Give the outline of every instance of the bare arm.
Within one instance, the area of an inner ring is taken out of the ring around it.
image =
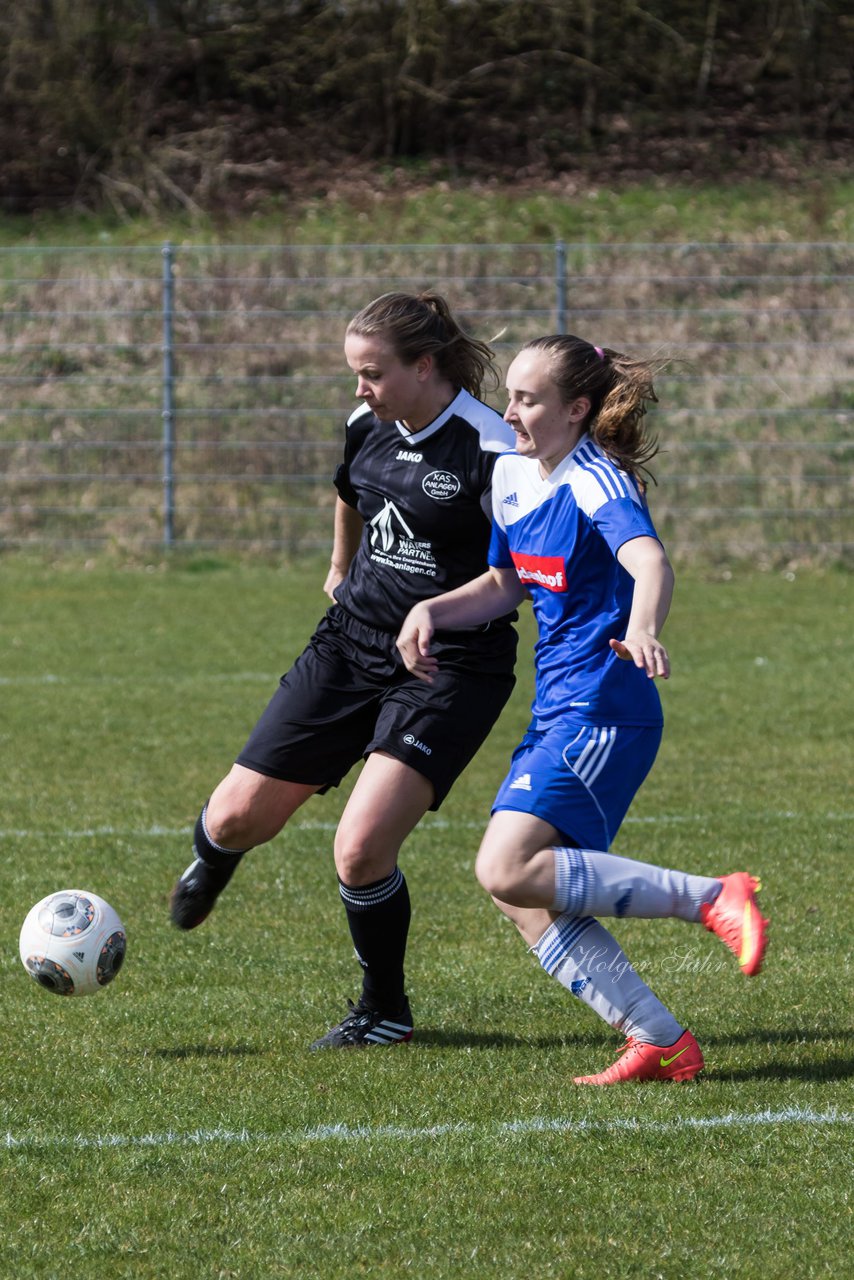
[[[358,511],[347,505],[340,497],[336,499],[334,523],[333,545],[330,568],[324,584],[324,592],[333,600],[333,592],[346,575],[360,543],[364,522]]]
[[[437,660],[429,654],[434,630],[466,628],[485,623],[512,611],[527,595],[514,569],[490,568],[486,573],[459,588],[414,606],[405,619],[397,640],[397,646],[408,670],[427,683],[431,682],[438,666]]]
[[[669,612],[674,586],[674,576],[672,568],[661,544],[653,537],[641,536],[624,543],[617,553],[617,560],[635,580],[632,606],[624,641],[610,639],[610,645],[620,658],[633,662],[651,678],[658,676],[667,679],[670,673],[670,665],[667,651],[658,638]]]

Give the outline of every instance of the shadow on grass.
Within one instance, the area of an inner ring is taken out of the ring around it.
[[[259,1056],[262,1051],[254,1047],[247,1045],[217,1046],[209,1045],[191,1045],[150,1050],[147,1056],[165,1059],[172,1059],[179,1060],[189,1058],[226,1058]]]
[[[844,1080],[854,1077],[854,1058],[836,1057],[819,1062],[789,1061],[781,1051],[787,1046],[807,1046],[827,1041],[849,1041],[849,1031],[841,1029],[816,1031],[799,1028],[781,1029],[758,1028],[743,1033],[702,1037],[702,1046],[707,1052],[714,1047],[720,1049],[742,1045],[751,1047],[752,1065],[741,1068],[716,1067],[710,1060],[706,1078],[729,1082],[799,1080],[803,1081]],[[427,1027],[417,1027],[412,1048],[499,1050],[533,1049],[538,1050],[585,1049],[609,1051],[618,1043],[613,1032],[587,1031],[579,1035],[557,1034],[534,1036],[515,1035],[502,1032],[475,1032],[470,1030]],[[221,1046],[198,1044],[150,1050],[146,1056],[175,1060],[198,1058],[221,1059],[261,1056],[266,1050],[243,1044]],[[768,1048],[767,1060],[756,1063],[756,1056],[762,1057],[763,1045]]]
[[[702,1036],[702,1046],[707,1052],[714,1047],[720,1049],[742,1045],[751,1047],[752,1065],[741,1068],[716,1067],[712,1061],[708,1063],[708,1078],[726,1082],[767,1081],[825,1081],[844,1080],[854,1077],[854,1056],[849,1058],[838,1056],[818,1062],[794,1061],[785,1047],[805,1046],[830,1041],[848,1042],[850,1038],[848,1030],[834,1029],[817,1031],[800,1028],[779,1029],[757,1028],[751,1031],[732,1035]],[[418,1027],[413,1047],[457,1049],[499,1050],[532,1049],[540,1050],[593,1049],[613,1050],[616,1043],[613,1032],[534,1036],[514,1035],[502,1032],[488,1032]],[[757,1063],[757,1057],[767,1059]],[[763,1056],[763,1046],[768,1049]]]
[[[850,1028],[766,1028],[758,1027],[739,1033],[728,1033],[718,1036],[702,1034],[703,1045],[717,1044],[721,1045],[802,1044],[806,1045],[828,1041],[850,1042],[852,1033]]]
[[[800,1081],[816,1083],[854,1078],[854,1059],[833,1058],[819,1063],[801,1063],[776,1061],[743,1069],[711,1069],[709,1077],[722,1082],[773,1081]]]
[[[762,1080],[779,1081],[785,1080],[818,1082],[851,1079],[854,1075],[854,1056],[845,1057],[837,1056],[819,1061],[796,1061],[787,1050],[799,1046],[807,1050],[810,1046],[830,1042],[851,1043],[850,1029],[757,1028],[751,1031],[717,1037],[703,1035],[702,1044],[707,1051],[711,1046],[723,1048],[741,1045],[750,1046],[753,1065],[740,1068],[716,1068],[710,1063],[710,1077],[724,1081],[741,1082]],[[766,1060],[756,1064],[756,1056],[763,1056],[763,1047],[767,1048]]]
[[[613,1034],[607,1035],[586,1034],[582,1036],[560,1035],[536,1036],[516,1036],[500,1032],[475,1032],[460,1030],[416,1027],[413,1046],[424,1047],[491,1049],[516,1049],[520,1048],[557,1049],[568,1047],[610,1045],[615,1043]]]

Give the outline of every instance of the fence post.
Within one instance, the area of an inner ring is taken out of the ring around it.
[[[174,452],[175,448],[173,318],[174,304],[173,245],[167,241],[162,248],[162,356],[162,448],[163,458],[162,469],[163,491],[163,544],[168,549],[174,545]]]
[[[566,267],[566,247],[564,241],[558,241],[555,246],[556,301],[557,332],[565,335],[567,327],[567,290]]]

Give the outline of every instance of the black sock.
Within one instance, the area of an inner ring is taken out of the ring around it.
[[[195,825],[193,851],[197,857],[216,873],[216,878],[221,880],[221,887],[227,884],[243,855],[248,850],[242,849],[229,849],[216,843],[211,837],[207,829],[206,820],[207,804],[202,809]]]
[[[404,962],[411,912],[410,901],[406,881],[397,866],[390,876],[368,885],[349,887],[339,880],[339,890],[344,903],[351,935],[357,956],[364,970],[363,979],[362,1003],[368,1007],[389,1014],[398,1013],[405,1002]]]

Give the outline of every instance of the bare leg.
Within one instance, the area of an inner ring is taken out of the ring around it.
[[[704,907],[711,905],[721,893],[722,881],[592,849],[567,848],[559,832],[538,817],[513,811],[498,811],[488,826],[478,855],[476,875],[494,898],[520,908],[544,908],[562,914],[660,919],[677,918],[694,923],[700,922]]]
[[[555,888],[553,846],[561,841],[560,833],[549,823],[532,815],[503,809],[493,816],[483,837],[476,861],[475,870],[478,880],[505,913],[521,927],[509,908],[536,909],[538,913],[550,913]]]
[[[421,774],[390,755],[378,751],[368,758],[341,818],[335,842],[335,863],[353,945],[364,971],[360,1006],[389,1016],[384,1033],[373,1029],[371,1034],[386,1034],[404,1039],[411,1024],[405,990],[404,964],[410,919],[410,905],[407,884],[397,864],[401,845],[433,802],[433,785]]]
[[[319,789],[319,785],[295,783],[270,777],[236,764],[216,788],[206,806],[206,823],[211,839],[228,849],[247,849],[267,842],[277,835],[298,808]]]
[[[338,875],[345,884],[356,886],[367,884],[389,875],[396,866],[401,845],[430,807],[434,796],[432,784],[422,775],[396,758],[379,751],[368,758],[356,783],[341,818],[335,840],[335,861]]]
[[[537,817],[513,811],[500,811],[494,815],[483,838],[475,867],[480,882],[490,891],[496,904],[516,925],[529,947],[534,949],[544,969],[611,1026],[655,1044],[672,1045],[684,1030],[635,972],[615,938],[593,917],[554,910],[555,880],[553,847],[563,839],[556,829]]]
[[[273,838],[292,815],[319,787],[272,779],[235,763],[228,775],[220,782],[197,821],[194,836],[194,860],[175,885],[170,898],[170,916],[177,927],[186,930],[195,928],[205,920],[234,873],[244,852]]]

